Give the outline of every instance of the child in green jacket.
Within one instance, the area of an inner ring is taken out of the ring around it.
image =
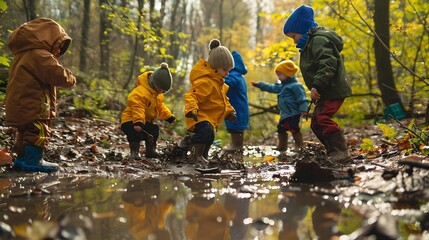
[[[288,37],[293,39],[296,47],[300,49],[300,67],[305,84],[311,91],[311,98],[313,102],[317,102],[312,116],[311,127],[314,133],[325,147],[329,156],[329,160],[333,162],[345,163],[351,160],[347,145],[342,131],[338,125],[332,118],[340,108],[346,98],[351,96],[351,88],[346,78],[346,72],[343,60],[340,53],[343,48],[343,42],[341,37],[334,32],[318,26],[314,19],[314,12],[312,8],[306,5],[302,5],[294,11],[286,21],[284,26],[283,33]]]

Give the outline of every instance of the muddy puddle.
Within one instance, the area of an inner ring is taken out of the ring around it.
[[[63,171],[55,174],[3,172],[0,178],[0,239],[345,239],[427,239],[428,217],[426,182],[427,171],[414,170],[413,178],[400,175],[387,180],[382,178],[382,171],[376,166],[369,170],[356,173],[353,180],[342,178],[322,183],[298,183],[290,180],[295,170],[293,165],[272,160],[264,161],[264,156],[253,156],[243,159],[247,170],[223,170],[217,173],[201,174],[187,174],[183,172],[155,172],[139,177],[107,176]]]

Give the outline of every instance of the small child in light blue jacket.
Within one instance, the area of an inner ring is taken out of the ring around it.
[[[264,82],[251,82],[252,85],[264,91],[278,94],[277,98],[278,100],[278,106],[280,110],[280,120],[277,126],[278,140],[277,150],[282,151],[287,150],[288,144],[288,138],[287,131],[291,131],[295,144],[295,150],[299,150],[299,148],[303,146],[303,139],[300,130],[300,121],[301,117],[305,117],[307,113],[308,101],[303,85],[298,81],[295,75],[298,70],[298,68],[292,60],[286,60],[281,62],[275,67],[274,71],[280,81],[280,83],[269,84]]]

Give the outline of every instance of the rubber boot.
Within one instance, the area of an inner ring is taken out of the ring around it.
[[[195,163],[208,163],[208,162],[207,158],[204,157],[203,154],[207,154],[207,156],[208,158],[208,149],[206,152],[205,149],[207,145],[203,144],[193,144],[192,147],[192,156],[191,161]]]
[[[284,133],[278,133],[278,144],[276,148],[276,150],[281,151],[286,151],[288,147],[288,135],[285,131]]]
[[[129,142],[130,154],[130,159],[135,159],[139,160],[141,159],[140,152],[140,142]]]
[[[295,145],[294,150],[295,151],[300,151],[298,150],[304,146],[304,144],[302,134],[301,132],[295,132],[297,133],[293,133],[292,136],[294,140]]]
[[[209,160],[209,152],[211,145],[212,144],[207,144],[204,146],[204,150],[202,155],[204,159],[205,158],[208,162]]]
[[[225,149],[224,151],[230,153],[238,152],[243,151],[243,147],[244,137],[243,133],[231,133],[231,146]]]
[[[145,148],[146,146],[145,153],[145,157],[148,158],[157,158],[158,156],[157,152],[156,151],[156,143],[155,141],[150,139],[145,141]]]
[[[342,131],[338,131],[327,136],[326,137],[328,143],[330,147],[331,151],[329,155],[329,160],[333,162],[340,163],[346,163],[350,161],[351,161],[351,156],[348,150],[348,148]]]
[[[14,162],[14,166],[22,170],[32,172],[44,172],[48,173],[57,171],[59,170],[59,166],[58,164],[45,161],[42,159],[43,155],[43,149],[34,145],[32,145],[28,144],[24,146],[24,156],[22,157],[18,157]]]

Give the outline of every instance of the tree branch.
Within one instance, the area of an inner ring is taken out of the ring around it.
[[[359,17],[365,24],[374,35],[377,39],[382,45],[389,53],[395,60],[398,64],[399,64],[411,74],[427,85],[429,86],[429,82],[427,82],[426,83],[425,78],[419,76],[413,71],[406,66],[397,58],[395,54],[391,52],[391,51],[385,44],[381,39],[379,36],[365,20],[360,13],[356,8],[352,2],[351,0],[348,1],[354,10],[355,10]]]

